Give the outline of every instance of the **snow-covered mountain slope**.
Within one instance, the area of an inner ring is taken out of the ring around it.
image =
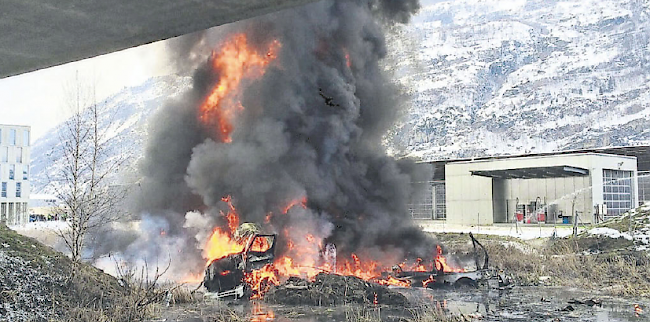
[[[104,105],[98,109],[101,111],[99,128],[106,129],[105,137],[108,143],[106,147],[108,156],[118,156],[125,161],[119,170],[119,176],[116,176],[115,180],[128,180],[128,174],[132,173],[138,159],[142,156],[144,143],[146,138],[147,122],[150,116],[169,99],[178,95],[190,86],[192,78],[171,75],[150,79],[139,86],[127,88],[97,104]],[[61,139],[61,134],[64,124],[60,124],[45,135],[34,142],[31,151],[31,181],[33,192],[38,193],[54,193],[56,182],[51,182],[50,178],[55,178],[64,165],[62,160]]]
[[[407,113],[387,139],[388,148],[396,155],[408,155],[427,160],[613,146],[650,144],[650,0],[422,0],[423,8],[408,26],[397,27],[388,39],[389,51],[386,67],[394,72],[407,92]],[[139,87],[127,88],[103,102],[107,107],[104,122],[112,121],[110,150],[124,155],[130,160],[123,172],[130,172],[143,152],[148,117],[169,98],[185,91],[192,84],[189,77],[167,76],[151,79]],[[32,183],[36,192],[53,192],[48,180],[62,165],[57,154],[60,128],[55,128],[32,145]]]
[[[399,63],[394,68],[411,97],[409,113],[392,136],[393,146],[403,147],[401,153],[428,160],[501,154],[513,154],[606,146],[646,144],[650,142],[650,0],[569,0],[559,1],[537,0],[456,0],[452,1],[428,0],[411,24],[402,28],[390,39],[392,60]]]

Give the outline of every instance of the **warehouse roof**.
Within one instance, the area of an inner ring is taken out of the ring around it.
[[[434,176],[433,180],[445,180],[445,172],[444,168],[447,163],[465,161],[495,160],[522,157],[547,156],[583,153],[594,153],[636,157],[637,159],[637,170],[640,172],[650,172],[650,146],[625,146],[623,147],[588,148],[590,149],[573,150],[559,151],[533,154],[515,155],[510,155],[488,156],[483,157],[433,161],[431,163],[434,167]]]
[[[505,169],[497,170],[483,170],[471,171],[472,175],[475,175],[500,179],[524,179],[547,178],[556,178],[567,177],[584,176],[589,174],[589,170],[583,168],[568,166],[563,166],[530,167],[526,168]]]

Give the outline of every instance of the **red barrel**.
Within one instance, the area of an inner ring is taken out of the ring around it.
[[[522,220],[523,222],[524,214],[520,212],[519,211],[518,213],[517,211],[516,216],[517,221],[521,222]]]

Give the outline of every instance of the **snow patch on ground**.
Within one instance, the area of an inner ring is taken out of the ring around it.
[[[589,234],[592,235],[606,236],[615,239],[622,237],[628,240],[633,240],[632,236],[626,233],[622,233],[615,229],[604,227],[600,227],[598,228],[594,228],[588,231]]]
[[[36,231],[43,230],[54,231],[58,231],[67,230],[70,226],[67,221],[39,221],[35,222],[31,222],[27,224],[10,226],[9,227],[14,230],[19,231]]]
[[[554,227],[550,225],[521,225],[517,226],[509,224],[498,224],[487,226],[472,226],[449,224],[437,221],[417,221],[417,223],[425,232],[438,233],[469,233],[490,235],[507,236],[517,238],[524,240],[530,240],[540,238],[548,238],[553,236],[561,238],[569,236],[574,232],[572,226],[560,226]],[[577,231],[582,232],[585,228],[579,227]]]

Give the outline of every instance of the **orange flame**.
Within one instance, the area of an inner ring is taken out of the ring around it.
[[[344,260],[343,264],[339,266],[337,272],[343,275],[349,275],[358,277],[365,280],[370,280],[379,277],[381,274],[381,269],[376,261],[368,261],[362,262],[356,254],[351,254],[352,261],[348,260]]]
[[[236,254],[242,252],[246,245],[235,240],[232,237],[239,224],[239,216],[235,207],[232,202],[231,196],[222,197],[222,201],[228,205],[229,210],[228,214],[220,213],[227,219],[228,229],[230,231],[224,231],[219,227],[215,228],[203,248],[203,252],[202,256],[207,260],[206,266],[210,264],[213,260],[225,257],[229,255]]]
[[[232,238],[230,233],[221,231],[221,228],[217,227],[213,231],[204,248],[202,255],[207,261],[206,266],[210,264],[213,260],[222,258],[234,254],[241,253],[244,249],[245,246],[238,243]]]
[[[240,85],[244,79],[257,79],[263,76],[269,63],[277,58],[277,52],[281,46],[276,39],[268,45],[266,53],[261,53],[249,44],[246,35],[242,33],[232,36],[224,42],[219,50],[213,52],[211,58],[213,72],[218,75],[219,79],[201,105],[199,111],[199,119],[206,127],[215,129],[216,140],[226,143],[232,142],[231,133],[233,129],[233,120],[237,113],[244,109],[240,102],[241,90]]]
[[[251,318],[250,322],[264,322],[271,321],[275,320],[275,315],[273,310],[269,308],[263,307],[258,301],[254,301],[253,303],[252,312],[251,312],[253,316]]]
[[[250,251],[259,252],[264,252],[268,251],[271,247],[271,244],[269,240],[265,237],[260,237],[262,238],[255,238],[252,243],[250,249]]]
[[[303,259],[300,263],[298,263],[288,256],[283,256],[274,262],[274,265],[278,270],[282,276],[287,277],[293,276],[297,277],[306,278],[312,280],[321,272],[329,272],[331,271],[321,266],[320,267],[316,261],[311,261],[308,257]]]
[[[225,216],[228,223],[228,228],[229,228],[231,233],[232,233],[236,230],[239,225],[239,216],[236,209],[233,204],[232,202],[232,198],[229,194],[228,196],[222,198],[223,203],[224,202],[228,204],[229,210],[228,214],[224,215],[222,211],[221,214]]]
[[[377,283],[383,285],[391,285],[403,287],[411,287],[411,282],[407,280],[401,280],[389,275],[388,277],[384,279],[380,279],[376,280]]]
[[[405,262],[399,264],[400,268],[404,271],[427,272],[432,270],[432,265],[428,267],[421,263],[424,261],[420,258],[417,258],[416,262],[413,264],[409,265]]]
[[[244,280],[251,288],[252,292],[251,299],[258,299],[263,297],[263,295],[269,291],[272,285],[279,285],[280,283],[278,276],[278,272],[272,264],[268,264],[258,270],[255,270],[250,273],[245,274]]]
[[[307,198],[305,197],[303,197],[300,199],[291,200],[288,204],[288,205],[281,209],[283,214],[287,214],[289,210],[295,206],[299,205],[304,209],[308,208],[307,207]]]
[[[403,287],[411,287],[411,281],[398,278],[390,275],[383,277],[382,272],[389,270],[378,261],[360,258],[357,254],[353,254],[348,258],[339,258],[335,268],[332,263],[326,263],[322,256],[324,242],[323,237],[319,237],[317,232],[310,233],[286,227],[280,238],[285,245],[285,253],[277,257],[272,264],[268,264],[260,269],[245,273],[244,280],[253,290],[252,299],[262,298],[272,285],[279,285],[280,281],[291,276],[306,278],[313,280],[320,272],[327,272],[350,276],[354,276],[383,285],[391,285]],[[228,214],[224,215],[227,220],[228,229],[215,228],[205,245],[203,255],[208,264],[215,260],[229,255],[244,252],[247,240],[236,241],[233,236],[239,222],[239,215],[229,195],[222,199],[228,206]],[[410,264],[405,261],[398,266],[404,271],[429,272],[438,269],[447,272],[466,272],[464,268],[456,268],[449,264],[443,254],[442,248],[437,246],[435,257],[430,264],[425,264],[421,258]],[[272,246],[267,238],[255,238],[250,247],[250,251],[265,252]],[[281,208],[285,213],[293,207],[299,205],[305,208],[308,200],[304,197],[289,202],[285,207]],[[431,274],[427,280],[422,281],[422,286],[426,287],[435,280]],[[186,280],[197,280],[196,276],[190,276]]]
[[[434,279],[433,275],[430,275],[428,279],[422,281],[422,286],[425,288],[427,288],[430,283],[435,282],[435,277]]]
[[[202,282],[203,280],[203,273],[198,273],[200,274],[190,274],[188,275],[184,278],[180,280],[180,283],[184,283],[197,284]]]
[[[437,253],[435,259],[437,267],[444,272],[466,272],[466,269],[457,267],[453,267],[451,266],[447,263],[447,259],[442,255],[442,248],[438,245],[436,246],[437,250]]]
[[[325,271],[331,271],[331,268],[324,267],[320,261],[320,251],[322,244],[322,240],[309,233],[304,234],[300,234],[299,238],[293,238],[289,231],[295,231],[297,230],[284,229],[282,238],[286,244],[286,251],[281,258],[276,259],[275,264],[282,276],[294,276],[304,278],[313,279],[319,273]]]

